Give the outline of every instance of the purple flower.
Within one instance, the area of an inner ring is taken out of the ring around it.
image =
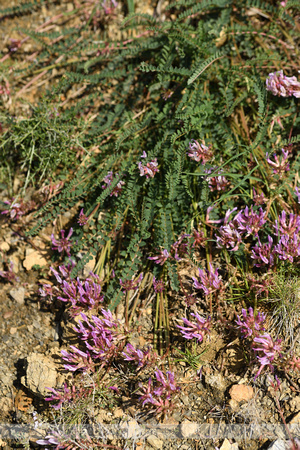
[[[105,189],[110,186],[113,180],[113,172],[111,171],[109,171],[107,175],[103,178],[103,182],[106,184],[102,185],[102,189]]]
[[[88,219],[88,217],[83,213],[83,209],[81,209],[78,220],[78,224],[81,226],[83,226],[87,223]]]
[[[253,350],[259,354],[256,356],[259,361],[261,366],[255,377],[255,379],[258,377],[264,367],[267,366],[273,371],[275,366],[271,365],[275,358],[281,358],[281,354],[282,350],[281,341],[282,340],[278,339],[274,342],[272,338],[269,334],[267,334],[254,338],[253,342]],[[254,347],[255,344],[261,344],[256,347]]]
[[[122,353],[122,355],[126,361],[133,361],[137,363],[139,367],[143,367],[144,365],[144,355],[143,351],[140,350],[135,348],[132,344],[128,343],[125,348],[125,349]]]
[[[54,234],[51,235],[51,240],[53,245],[52,249],[57,251],[61,253],[65,251],[69,257],[71,255],[70,251],[73,245],[73,243],[69,240],[73,233],[73,228],[70,228],[68,235],[65,238],[65,230],[61,230],[61,239],[56,239],[54,238]]]
[[[41,288],[39,288],[39,295],[42,297],[48,299],[45,301],[49,302],[48,298],[49,300],[50,298],[50,302],[52,301],[54,296],[57,297],[58,294],[59,296],[60,290],[55,286],[53,286],[49,284],[43,284]]]
[[[253,187],[253,200],[256,206],[261,205],[266,203],[266,200],[263,193],[260,194],[260,195],[256,193],[255,189]]]
[[[152,257],[148,257],[149,260],[153,260],[156,264],[163,265],[171,256],[167,250],[166,249],[162,249],[164,250],[161,250],[160,254],[156,256]]]
[[[203,318],[196,312],[195,314],[191,312],[191,316],[195,317],[196,322],[192,322],[185,318],[181,318],[184,323],[184,326],[177,325],[177,328],[179,328],[181,333],[185,339],[191,339],[196,338],[201,343],[205,334],[210,332],[209,327],[210,329],[211,323],[211,319],[209,316],[208,319]]]
[[[202,164],[204,164],[212,158],[212,156],[211,145],[207,146],[206,146],[204,140],[203,142],[203,139],[201,144],[197,141],[196,140],[192,140],[189,144],[189,152],[187,152],[188,155],[191,159],[197,161],[195,162],[200,162],[202,159]]]
[[[9,282],[14,283],[18,282],[20,281],[19,277],[17,277],[13,270],[13,263],[11,260],[7,271],[1,271],[0,269],[0,277],[6,278]]]
[[[259,267],[264,266],[262,265],[267,264],[270,266],[274,265],[274,249],[272,248],[273,240],[271,236],[268,236],[268,243],[262,245],[258,237],[258,244],[251,249],[252,253],[251,258],[256,260],[257,261],[254,265],[254,266]]]
[[[159,173],[157,158],[154,158],[153,160],[149,162],[144,165],[140,162],[138,163],[138,167],[140,171],[140,176],[146,176],[147,180],[150,176],[150,178],[153,178],[158,171]],[[142,155],[143,159],[144,158],[147,157]],[[147,155],[145,151],[143,154]]]
[[[254,318],[253,308],[249,307],[248,312],[248,316],[246,310],[242,308],[242,320],[239,315],[237,318],[236,323],[238,327],[244,338],[250,337],[257,337],[259,333],[265,330],[263,324],[266,319],[266,314],[258,312]]]
[[[104,0],[101,5],[102,5],[103,8],[105,13],[106,14],[108,15],[113,13],[115,9],[118,5],[117,1],[115,0]]]
[[[181,257],[186,256],[188,252],[188,247],[189,243],[187,242],[187,238],[189,238],[191,236],[187,234],[182,234],[176,242],[171,246],[171,250],[174,254],[174,258],[176,261],[180,261],[181,259]]]
[[[217,268],[214,272],[211,264],[212,263],[209,264],[210,270],[203,270],[199,269],[199,275],[201,282],[199,283],[197,279],[193,276],[192,278],[194,282],[194,287],[197,289],[201,289],[203,290],[205,295],[207,295],[213,292],[222,288],[222,281],[219,277],[218,274],[218,270]]]
[[[282,149],[282,152],[283,156],[280,161],[278,157],[275,153],[273,156],[275,161],[273,161],[268,157],[268,153],[266,153],[266,159],[269,164],[273,169],[273,173],[277,174],[281,176],[286,172],[290,170],[290,166],[288,162],[289,152]]]
[[[290,263],[294,261],[294,258],[298,258],[300,255],[300,244],[299,235],[296,233],[293,234],[295,235],[291,236],[287,234],[281,236],[280,240],[274,249],[275,252],[281,260],[285,260],[289,259]]]
[[[192,238],[194,239],[193,242],[192,247],[199,247],[197,246],[205,247],[205,246],[207,239],[205,236],[203,231],[202,230],[198,231],[195,229],[193,229],[193,231]]]
[[[64,302],[70,302],[72,306],[74,312],[78,312],[85,307],[89,309],[95,308],[99,307],[99,303],[102,303],[104,299],[103,295],[101,293],[101,285],[97,283],[90,279],[84,280],[86,281],[82,283],[79,278],[68,282],[64,280],[61,287],[62,295],[57,298]]]
[[[295,76],[292,77],[288,77],[284,75],[282,70],[281,70],[274,73],[270,73],[266,81],[266,89],[272,92],[273,95],[278,96],[286,97],[293,96],[300,99],[300,83]]]
[[[120,180],[115,187],[114,187],[109,195],[111,196],[109,197],[115,196],[116,198],[120,194],[125,183],[124,181]],[[104,185],[102,185],[102,189],[104,189],[108,188],[112,184],[114,176],[112,171],[110,171],[103,179]],[[120,175],[117,173],[116,172],[115,177],[117,177]]]
[[[155,373],[156,378],[158,383],[158,387],[155,388],[153,392],[157,396],[161,397],[162,395],[166,396],[166,398],[170,399],[173,393],[177,392],[179,389],[176,384],[174,375],[175,374],[170,371],[166,371],[166,377],[161,370],[157,370]]]
[[[84,322],[79,319],[78,324],[74,329],[81,336],[80,339],[85,342],[85,344],[90,353],[91,357],[94,359],[100,359],[104,364],[109,362],[110,359],[117,355],[120,345],[122,345],[122,341],[125,337],[125,333],[120,329],[121,325],[117,320],[113,318],[111,311],[102,309],[101,312],[103,317],[98,317],[93,315],[90,321],[85,314],[81,312],[81,316]]]
[[[276,231],[275,235],[278,236],[281,234],[287,235],[291,237],[296,233],[298,234],[300,230],[300,216],[290,213],[289,220],[287,224],[287,219],[285,211],[282,211],[282,213],[275,222],[275,223],[274,227]]]
[[[36,204],[34,201],[26,202],[22,199],[18,202],[17,203],[13,197],[11,200],[7,200],[2,203],[4,203],[10,206],[10,208],[1,212],[1,214],[5,214],[10,216],[10,219],[15,220],[17,220],[28,212],[35,208]]]
[[[258,234],[258,232],[261,228],[266,222],[266,213],[260,207],[259,212],[254,212],[252,205],[250,211],[246,205],[246,208],[239,213],[236,218],[238,222],[239,226],[238,227],[239,231],[244,232],[242,233],[247,233],[247,237],[248,236],[253,233],[256,237]]]
[[[165,289],[165,283],[161,280],[156,280],[155,276],[153,276],[153,283],[154,291],[157,293],[163,292]]]
[[[209,215],[216,205],[211,205],[213,206],[208,207],[206,213],[206,220],[205,218],[206,224],[220,223],[224,220],[222,219],[216,220],[210,219]],[[236,209],[238,208],[234,208],[233,211]],[[230,211],[229,209],[229,213],[230,215]],[[224,223],[226,223],[225,220]],[[227,213],[226,214],[227,216]]]
[[[132,344],[128,343],[125,348],[125,350],[121,353],[124,358],[124,360],[128,361],[132,361],[136,363],[137,363],[138,367],[141,368],[147,365],[151,364],[156,360],[158,359],[158,355],[154,352],[152,351],[151,347],[145,350],[140,350],[135,348]]]
[[[205,171],[208,175],[206,178],[208,179],[208,185],[211,191],[223,191],[230,186],[230,182],[226,179],[226,177],[221,175],[223,171],[222,169],[218,170],[218,175],[216,176],[208,176],[218,168],[214,167],[214,168],[206,169]]]
[[[68,264],[68,266],[61,265],[58,267],[60,274],[52,267],[50,267],[51,272],[53,273],[58,283],[60,284],[62,283],[62,279],[61,277],[65,278],[67,280],[71,280],[71,277],[70,277],[72,269],[75,267],[75,263],[71,260],[70,259],[70,264]]]
[[[295,195],[296,195],[298,199],[298,203],[300,203],[300,194],[299,189],[297,186],[295,189]]]
[[[74,330],[79,336],[80,341],[85,345],[86,349],[81,350],[73,345],[69,346],[73,352],[62,350],[63,359],[69,363],[64,367],[73,372],[77,370],[81,370],[85,372],[95,370],[95,361],[100,360],[101,368],[112,361],[111,360],[117,356],[123,346],[122,342],[126,336],[123,330],[121,330],[121,325],[117,320],[113,318],[112,313],[108,310],[101,309],[102,317],[93,316],[89,320],[84,313],[80,313],[83,320],[79,320],[77,327],[74,327]]]
[[[149,378],[147,386],[140,385],[140,394],[142,394],[139,399],[142,403],[142,406],[148,405],[150,407],[150,411],[155,413],[158,417],[163,414],[167,415],[174,409],[176,396],[180,389],[177,385],[175,381],[174,374],[168,370],[165,375],[160,369],[155,372],[156,381],[154,386],[152,379],[153,378]]]
[[[216,235],[217,247],[220,248],[225,248],[230,250],[231,251],[235,251],[238,249],[239,245],[242,241],[242,237],[238,230],[237,230],[235,226],[232,222],[227,225],[224,225],[220,227],[218,231],[219,235]]]
[[[50,397],[45,398],[46,401],[58,401],[57,405],[52,405],[53,408],[57,410],[61,408],[63,403],[67,401],[71,401],[74,399],[75,389],[75,385],[70,388],[67,387],[67,383],[64,383],[62,389],[57,389],[47,387],[45,388],[52,392],[52,396]],[[51,443],[56,443],[54,442],[50,442],[49,440],[48,444]]]
[[[124,293],[131,290],[137,290],[141,281],[142,281],[143,277],[143,273],[141,273],[139,277],[135,280],[134,279],[122,281],[122,279],[119,280]]]
[[[65,364],[64,367],[67,370],[74,372],[77,370],[81,370],[84,372],[90,371],[95,372],[95,365],[91,355],[88,351],[84,352],[80,350],[76,347],[70,344],[70,348],[74,351],[72,352],[68,352],[64,350],[61,350],[62,358],[66,361],[73,364]]]

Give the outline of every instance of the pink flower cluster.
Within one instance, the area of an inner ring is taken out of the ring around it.
[[[205,270],[199,269],[198,272],[200,280],[200,282],[194,277],[192,277],[192,278],[194,282],[194,287],[197,289],[201,289],[205,293],[203,294],[208,295],[213,292],[222,288],[223,284],[221,279],[218,274],[218,270],[217,268],[214,272],[211,264],[210,262],[209,266],[210,268],[209,270]]]
[[[271,371],[274,371],[274,367],[273,362],[282,359],[282,348],[280,339],[274,340],[268,333],[262,334],[265,330],[264,323],[266,319],[266,315],[259,313],[255,315],[252,308],[250,307],[247,314],[246,310],[242,309],[242,319],[238,315],[238,320],[236,320],[237,327],[245,338],[250,338],[252,342],[251,347],[255,354],[256,358],[260,364],[260,368],[255,376],[255,380],[260,375],[264,367],[269,367]]]
[[[211,150],[212,145],[206,146],[204,140],[201,141],[201,145],[197,140],[192,140],[189,144],[189,152],[187,152],[188,156],[193,160],[197,162],[203,161],[202,162],[203,166],[207,162],[212,158],[213,154]]]
[[[184,325],[182,326],[177,325],[182,335],[185,339],[189,340],[194,338],[198,340],[198,342],[202,342],[205,335],[210,332],[211,318],[209,317],[206,319],[202,317],[196,312],[191,314],[196,320],[196,322],[192,322],[185,318],[182,318]]]
[[[123,345],[126,334],[118,320],[113,318],[111,311],[102,309],[101,311],[102,317],[92,316],[91,321],[83,312],[81,315],[82,321],[78,320],[78,327],[73,327],[86,347],[84,351],[72,345],[70,347],[73,353],[62,350],[63,359],[69,363],[64,368],[71,371],[82,370],[85,372],[95,370],[95,363],[98,359],[103,367],[107,365],[112,359],[118,355]]]
[[[261,332],[265,330],[263,325],[266,319],[266,315],[259,312],[254,316],[253,308],[249,307],[248,312],[248,316],[246,310],[242,308],[242,319],[238,315],[236,321],[237,327],[242,334],[243,338],[253,337],[257,337]]]
[[[150,412],[154,413],[158,416],[163,415],[167,416],[174,409],[175,405],[176,396],[180,389],[177,385],[175,381],[174,375],[171,371],[167,371],[165,375],[160,369],[155,372],[155,383],[153,383],[152,378],[149,378],[147,386],[140,385],[140,393],[141,395],[139,399],[142,403],[142,406],[148,405],[150,408]]]
[[[26,202],[22,199],[21,199],[17,202],[13,197],[11,200],[7,200],[2,203],[9,205],[9,209],[7,209],[1,212],[1,214],[9,215],[10,219],[17,221],[18,219],[32,210],[36,207],[36,203],[34,201],[30,201]]]
[[[114,180],[114,175],[112,171],[111,171],[104,177],[103,182],[106,184],[102,185],[102,189],[106,189],[106,188],[110,187],[110,186]],[[110,194],[111,198],[113,196],[118,197],[119,193],[120,194],[125,183],[124,181],[120,180],[117,184],[112,190]],[[120,175],[117,173],[116,172],[115,177],[117,177]]]
[[[70,228],[68,235],[65,238],[65,230],[61,230],[60,233],[61,233],[61,237],[60,239],[56,239],[52,233],[51,236],[51,240],[53,245],[52,250],[56,250],[60,253],[65,252],[69,256],[71,255],[70,251],[73,245],[73,243],[70,239],[73,233],[73,228]]]
[[[195,248],[200,246],[204,247],[207,239],[204,235],[203,231],[197,231],[195,228],[192,235],[186,234],[184,233],[180,235],[178,239],[171,247],[170,252],[166,249],[161,249],[158,255],[147,258],[154,261],[157,264],[164,265],[167,260],[173,260],[180,261],[182,257],[187,256],[191,247]]]
[[[258,237],[258,232],[266,222],[266,214],[261,207],[258,211],[254,211],[252,205],[250,209],[247,206],[237,213],[236,216],[229,221],[229,216],[237,209],[228,210],[224,219],[224,225],[220,227],[216,236],[217,244],[217,248],[226,248],[232,251],[236,251],[242,241],[243,235],[249,236],[251,233]]]
[[[143,278],[143,273],[141,273],[139,277],[135,280],[134,279],[121,281],[123,280],[121,279],[119,280],[121,287],[122,288],[124,293],[131,290],[137,290]]]
[[[154,159],[147,163],[143,165],[142,162],[140,162],[138,163],[138,167],[140,171],[140,176],[146,176],[146,178],[153,178],[158,171],[159,173],[157,158],[154,158]],[[143,153],[141,156],[141,158],[147,158],[147,154],[144,150]]]
[[[18,278],[13,270],[13,265],[14,265],[12,261],[11,260],[8,266],[8,270],[6,271],[4,271],[0,270],[0,277],[5,278],[10,282],[12,283],[16,283],[20,281],[19,276]]]
[[[269,234],[268,239],[268,243],[262,244],[258,237],[258,244],[252,248],[252,253],[251,257],[256,261],[254,265],[257,267],[267,264],[271,266],[274,264],[274,259],[276,256],[281,260],[288,260],[292,262],[299,259],[300,255],[300,238],[299,234],[300,228],[300,217],[291,213],[288,221],[284,210],[276,221],[274,226],[275,230],[275,235],[278,239],[278,244],[273,246],[273,239]]]
[[[277,96],[288,97],[293,96],[300,99],[300,83],[295,76],[291,77],[288,77],[284,75],[282,70],[281,70],[274,73],[270,73],[266,81],[266,87],[268,91],[272,92],[273,95]]]
[[[132,345],[133,344],[128,343],[125,348],[123,352],[121,353],[125,361],[128,361],[136,363],[138,367],[138,369],[140,369],[148,365],[151,365],[155,363],[159,358],[156,352],[153,351],[151,347],[147,347],[149,348],[143,350],[137,349]]]
[[[99,304],[103,302],[104,298],[101,292],[101,286],[99,276],[91,272],[90,272],[89,276],[83,283],[77,276],[77,279],[71,279],[70,274],[74,265],[75,264],[71,264],[66,267],[63,265],[59,266],[59,271],[56,271],[53,267],[50,268],[56,279],[59,285],[60,286],[53,286],[49,284],[44,284],[42,288],[39,289],[40,296],[45,298],[50,297],[51,302],[54,297],[68,304],[71,316],[77,316],[82,310],[99,308]]]
[[[81,226],[87,225],[86,224],[88,221],[88,217],[84,214],[83,209],[81,209],[78,220],[78,224]]]
[[[273,173],[277,174],[281,176],[286,172],[290,171],[290,166],[288,161],[289,155],[289,151],[284,151],[286,150],[282,149],[282,153],[283,155],[281,159],[280,160],[276,154],[273,155],[275,161],[273,161],[268,157],[268,153],[266,153],[266,159],[268,163],[272,168],[273,169]]]
[[[223,191],[227,189],[230,185],[230,183],[225,176],[222,175],[223,170],[221,169],[217,171],[217,175],[215,176],[210,176],[211,173],[216,171],[216,167],[208,169],[204,171],[208,174],[206,178],[208,179],[208,185],[210,189],[210,191],[214,192],[215,191]]]

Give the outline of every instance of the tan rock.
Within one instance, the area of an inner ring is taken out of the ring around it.
[[[295,412],[300,411],[300,396],[295,396],[297,397],[292,398],[290,402],[290,408],[292,412]]]
[[[234,413],[236,411],[240,408],[238,407],[240,407],[238,402],[236,400],[232,399],[230,399],[228,403],[229,403],[229,405]]]
[[[41,250],[36,250],[31,248],[27,248],[25,254],[25,258],[23,262],[23,265],[26,270],[31,270],[34,265],[38,265],[42,267],[47,265],[49,260],[49,251],[43,248],[44,246],[40,245]]]
[[[3,397],[1,398],[0,399],[0,409],[3,414],[6,414],[13,410],[14,408],[12,399],[8,397]]]
[[[230,395],[232,399],[238,402],[244,401],[248,401],[252,399],[254,395],[254,391],[252,387],[241,384],[239,385],[237,384],[232,386],[229,392]]]
[[[9,261],[13,263],[12,270],[13,272],[17,274],[19,272],[20,266],[20,262],[19,257],[15,254],[13,254],[9,256]]]
[[[117,408],[114,412],[113,414],[114,418],[120,418],[124,416],[124,413],[122,409],[121,408]]]
[[[89,273],[94,271],[96,263],[96,257],[94,255],[90,255],[92,256],[92,259],[85,264],[83,268],[83,274],[84,278],[88,277]]]
[[[158,438],[154,435],[151,435],[147,437],[147,443],[152,446],[152,447],[156,449],[160,449],[163,448],[163,441]]]
[[[221,447],[220,446],[220,450],[238,450],[238,445],[237,443],[231,444],[229,440],[226,437]]]
[[[38,353],[31,353],[27,358],[26,375],[21,378],[21,383],[25,386],[31,391],[35,394],[44,397],[45,395],[49,395],[50,391],[45,388],[48,387],[53,388],[56,386],[58,374],[56,370],[56,366],[52,359],[47,357],[42,354]]]
[[[300,412],[298,412],[290,421],[289,423],[292,424],[300,424]]]
[[[181,433],[184,438],[190,438],[196,433],[198,428],[198,424],[194,422],[191,422],[187,420],[186,420],[181,424],[180,429]]]
[[[0,250],[4,252],[6,252],[10,250],[10,246],[6,241],[2,241],[1,243],[0,241]]]
[[[219,373],[215,373],[211,374],[207,374],[205,378],[206,383],[213,388],[217,389],[218,391],[223,392],[226,390],[226,383],[224,377]]]
[[[25,291],[24,287],[17,287],[19,288],[14,288],[9,291],[10,295],[17,304],[22,305],[24,304],[25,292]]]

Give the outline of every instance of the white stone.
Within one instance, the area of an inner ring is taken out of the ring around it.
[[[215,373],[217,374],[207,374],[205,378],[206,383],[210,386],[220,391],[220,392],[224,392],[226,389],[226,385],[224,377],[219,373]]]
[[[163,441],[162,441],[155,436],[153,435],[151,435],[147,437],[147,443],[153,447],[153,448],[157,449],[161,449],[163,446]]]
[[[180,426],[181,433],[184,438],[188,438],[190,437],[197,432],[198,426],[198,424],[190,421],[186,420]]]
[[[126,439],[137,438],[139,435],[141,431],[140,427],[137,421],[135,420],[130,420],[127,422],[125,422],[119,425],[124,432],[124,438]]]
[[[24,304],[25,292],[25,291],[24,287],[17,287],[19,288],[14,288],[10,290],[10,296],[15,300],[17,304],[22,305]]]

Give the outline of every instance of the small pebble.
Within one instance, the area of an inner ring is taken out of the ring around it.
[[[229,391],[229,393],[232,399],[238,402],[244,401],[248,401],[253,398],[254,394],[254,390],[251,386],[241,385],[235,384],[237,385],[233,385]]]

